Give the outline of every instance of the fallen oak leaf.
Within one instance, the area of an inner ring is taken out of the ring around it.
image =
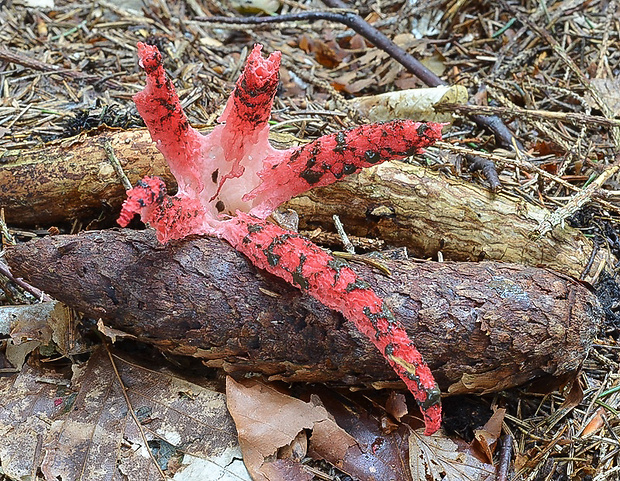
[[[474,439],[471,444],[476,451],[482,454],[485,462],[489,464],[493,464],[493,454],[497,446],[497,442],[501,436],[502,425],[506,412],[506,408],[497,408],[489,420],[485,424],[483,427],[474,431]]]
[[[97,348],[86,364],[73,366],[73,374],[67,369],[54,369],[52,365],[27,362],[22,371],[0,384],[0,437],[0,457],[4,474],[15,480],[31,480],[39,469],[47,480],[83,480],[94,481],[116,479],[131,481],[145,481],[162,479],[149,458],[147,448],[159,456],[160,467],[173,479],[211,481],[224,479],[250,481],[250,477],[242,462],[233,423],[227,411],[223,394],[173,375],[147,369],[129,359],[114,358],[128,396],[142,426],[137,426],[132,420],[110,361],[103,349]],[[148,448],[144,445],[139,429],[147,432]]]
[[[412,431],[409,438],[409,451],[411,471],[414,481],[491,481],[495,479],[495,469],[492,465],[484,463],[477,459],[470,450],[469,446],[463,441],[455,440],[438,433],[431,436],[423,436],[417,431]]]
[[[305,479],[306,472],[296,460],[285,456],[289,453],[288,447],[306,430],[308,434],[308,456],[326,461],[359,481],[394,480],[410,480],[408,464],[401,452],[404,444],[406,449],[406,437],[401,436],[401,432],[388,435],[382,434],[379,422],[358,406],[344,405],[342,399],[331,391],[320,390],[319,395],[311,394],[308,403],[278,390],[271,385],[255,380],[236,381],[227,377],[227,401],[230,413],[236,424],[245,463],[255,480],[284,481]]]

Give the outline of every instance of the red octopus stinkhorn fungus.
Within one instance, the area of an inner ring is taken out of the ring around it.
[[[126,226],[136,213],[154,228],[161,243],[196,233],[222,237],[258,266],[298,287],[331,308],[339,311],[373,342],[413,394],[423,413],[427,435],[439,430],[441,415],[440,392],[428,367],[403,328],[383,301],[346,264],[296,233],[285,230],[264,220],[283,202],[314,187],[330,184],[347,175],[389,159],[402,159],[441,139],[441,124],[401,120],[380,124],[365,125],[322,137],[309,144],[285,150],[275,150],[268,141],[270,112],[279,80],[280,52],[274,52],[266,59],[261,56],[261,45],[255,45],[216,128],[205,137],[189,125],[171,81],[167,78],[162,65],[162,56],[156,47],[139,43],[138,50],[141,65],[147,73],[146,89],[133,97],[139,112],[178,182],[178,194],[167,196],[164,182],[160,178],[146,177],[129,191],[118,221],[121,226]]]

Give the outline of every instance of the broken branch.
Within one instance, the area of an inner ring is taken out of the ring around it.
[[[348,385],[390,386],[397,378],[379,351],[344,318],[288,284],[251,265],[247,259],[223,241],[206,237],[174,242],[166,246],[158,244],[152,231],[90,231],[76,236],[53,236],[10,248],[5,257],[15,273],[90,317],[103,319],[109,326],[125,331],[170,353],[193,356],[236,375],[261,372],[273,379],[314,382],[333,381]],[[565,376],[575,372],[585,357],[603,313],[595,296],[579,282],[544,269],[497,263],[423,263],[382,261],[394,273],[390,279],[371,267],[357,264],[352,267],[389,305],[425,357],[444,393],[491,392],[518,385],[541,375]]]

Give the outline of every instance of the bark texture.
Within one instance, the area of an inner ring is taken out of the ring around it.
[[[580,232],[569,227],[558,229],[540,239],[535,239],[530,235],[549,211],[503,193],[494,194],[479,186],[446,177],[417,166],[395,162],[368,169],[328,187],[316,189],[290,202],[288,206],[299,211],[303,228],[321,227],[333,230],[332,214],[339,214],[349,234],[380,238],[394,244],[407,246],[415,256],[434,258],[440,250],[447,260],[494,260],[546,267],[579,278],[589,262],[593,245]],[[97,217],[104,211],[116,217],[126,193],[107,157],[103,145],[109,140],[132,185],[146,175],[161,175],[172,192],[177,187],[174,178],[145,130],[122,132],[109,131],[96,135],[86,135],[50,144],[40,149],[6,153],[0,166],[0,206],[4,207],[7,223],[16,226],[47,225]],[[586,281],[591,281],[600,263],[605,261],[608,254],[603,250],[598,253]],[[285,137],[274,135],[283,148]]]
[[[97,135],[84,134],[77,137],[54,142],[37,149],[4,152],[0,169],[0,206],[5,207],[5,217],[8,224],[14,226],[48,226],[57,223],[69,223],[76,219],[83,220],[96,218],[104,211],[116,217],[126,196],[124,187],[107,157],[104,147],[106,141],[110,143],[132,185],[146,175],[156,175],[164,178],[169,186],[176,188],[176,184],[163,158],[153,143],[147,130],[128,131],[106,131]]]
[[[386,385],[396,377],[374,346],[338,314],[280,280],[256,268],[224,242],[213,238],[192,238],[160,246],[151,231],[110,230],[70,236],[48,237],[10,249],[5,256],[13,271],[65,303],[113,327],[124,330],[171,353],[193,356],[237,374],[259,372],[288,381],[336,381],[347,385],[376,383]],[[352,267],[386,300],[431,367],[444,393],[489,392],[508,388],[543,375],[562,376],[576,372],[584,358],[603,314],[595,296],[581,282],[543,269],[491,262],[471,263],[420,263],[385,260],[393,275],[388,277],[363,264]]]
[[[436,258],[439,250],[446,259],[461,261],[495,260],[549,268],[580,279],[589,261],[594,245],[577,230],[569,227],[555,229],[546,236],[534,238],[532,233],[550,211],[504,193],[493,193],[474,184],[460,181],[420,167],[400,162],[388,162],[366,170],[335,185],[312,190],[290,201],[286,206],[300,213],[300,228],[305,229],[317,228],[332,229],[334,214],[338,214],[348,233],[363,237],[380,238],[393,245],[406,246],[417,256],[424,258]],[[599,251],[585,280],[591,281],[600,263],[608,260],[608,253]]]

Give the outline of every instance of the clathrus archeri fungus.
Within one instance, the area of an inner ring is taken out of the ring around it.
[[[316,298],[327,306],[340,312],[374,343],[413,394],[423,413],[427,435],[437,431],[441,420],[440,392],[428,367],[401,325],[381,298],[343,262],[296,233],[285,230],[265,220],[283,202],[314,187],[330,184],[349,174],[390,159],[402,159],[439,140],[442,125],[401,120],[381,124],[365,125],[341,132],[324,136],[306,145],[285,150],[275,150],[268,141],[270,112],[279,81],[280,52],[274,52],[266,59],[261,56],[261,45],[256,45],[216,127],[209,135],[202,135],[189,125],[171,81],[165,74],[160,53],[156,47],[139,43],[138,48],[140,63],[147,73],[147,88],[133,97],[139,112],[178,182],[178,193],[174,196],[167,195],[163,180],[147,176],[129,191],[118,222],[125,227],[136,213],[154,228],[161,243],[192,234],[207,234],[223,238],[260,268],[280,277]]]

